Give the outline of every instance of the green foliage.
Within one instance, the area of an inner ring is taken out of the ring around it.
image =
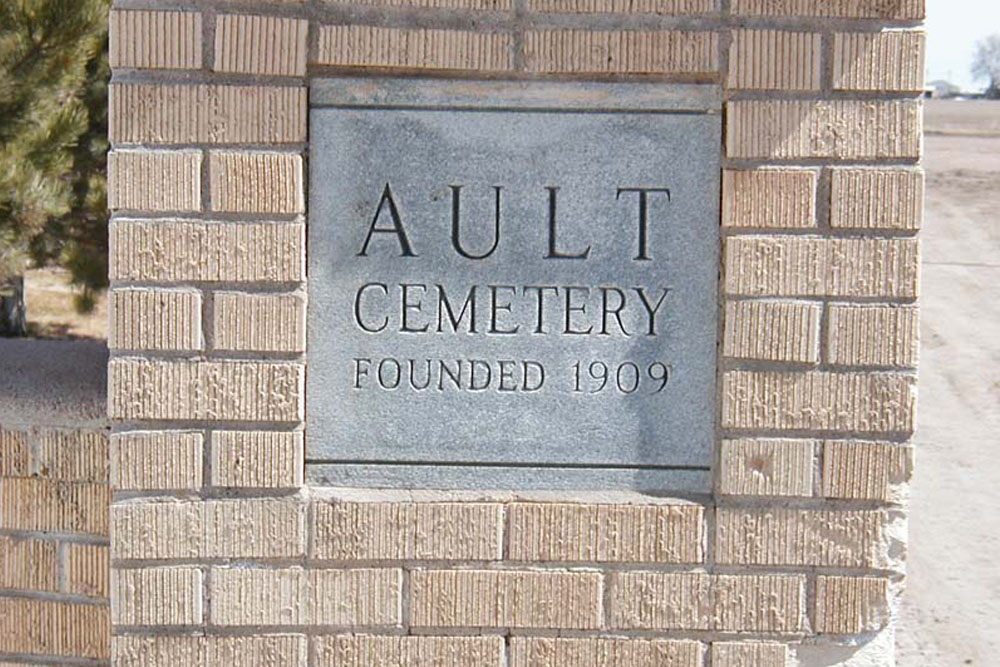
[[[107,24],[108,0],[0,0],[0,281],[24,271],[30,258],[39,263],[56,260],[66,265],[85,291],[98,289],[106,284],[105,156],[107,149]]]

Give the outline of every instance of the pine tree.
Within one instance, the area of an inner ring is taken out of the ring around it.
[[[0,0],[0,285],[23,273],[32,259],[41,260],[59,257],[67,262],[75,279],[91,289],[102,286],[105,228],[103,171],[106,119],[105,82],[107,74],[106,43],[108,0]]]

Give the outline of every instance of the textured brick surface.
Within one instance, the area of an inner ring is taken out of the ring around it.
[[[307,88],[300,86],[279,86],[114,84],[110,88],[109,111],[110,139],[117,144],[181,144],[198,142],[212,144],[277,144],[303,142],[306,137]]]
[[[900,485],[908,481],[912,475],[913,461],[913,448],[895,443],[888,443],[853,441],[827,441],[823,447],[823,495],[828,498],[859,500],[899,501]]]
[[[833,87],[837,89],[882,91],[922,91],[924,84],[925,34],[917,31],[887,31],[879,33],[835,33],[834,38],[833,69]]]
[[[716,533],[716,561],[723,564],[744,565],[791,565],[833,567],[881,567],[888,563],[888,539],[883,527],[887,520],[886,512],[876,510],[803,510],[776,508],[760,509],[721,509],[717,510]]]
[[[514,637],[511,641],[510,656],[510,667],[701,667],[703,646],[695,641],[652,640],[638,639],[605,639],[589,638],[583,639]]]
[[[190,665],[199,665],[205,667],[306,667],[308,644],[305,636],[282,634],[271,635],[230,637],[204,636],[118,636],[112,638],[112,653],[114,664],[119,667],[178,667]]]
[[[55,591],[59,589],[57,548],[57,543],[53,541],[24,538],[0,536],[0,589],[30,590],[37,591]]]
[[[510,11],[513,7],[513,0],[320,0],[323,4],[334,5],[355,4],[394,7],[435,9],[447,9],[485,11],[495,10],[500,11]],[[284,0],[291,3],[297,0]]]
[[[116,568],[112,575],[112,602],[111,609],[112,623],[116,625],[183,625],[200,624],[202,617],[202,574],[199,569],[187,567],[128,569]]]
[[[797,100],[768,100],[764,101],[737,101],[728,103],[727,124],[727,150],[729,158],[760,158],[781,160],[811,158],[865,159],[892,158],[916,158],[920,157],[922,128],[919,102],[915,101]]]
[[[723,440],[721,444],[719,493],[731,495],[811,496],[813,487],[813,469],[817,442],[807,440],[745,440]]]
[[[211,210],[222,212],[288,213],[302,213],[305,209],[303,182],[303,164],[301,155],[288,153],[272,153],[228,152],[210,154],[211,189]]]
[[[114,534],[113,554],[116,559],[265,558],[300,558],[305,555],[304,506],[296,501],[260,499],[194,502],[146,502],[116,503],[111,512]]]
[[[924,0],[732,0],[731,9],[734,14],[780,17],[791,16],[834,18],[862,18],[894,20],[915,20],[924,18]]]
[[[250,351],[305,352],[306,333],[305,320],[305,299],[300,295],[289,294],[273,295],[259,295],[231,292],[219,292],[214,295],[214,317],[213,321],[214,347],[221,350]]]
[[[45,428],[35,431],[37,441],[32,468],[33,475],[55,480],[108,484],[109,478],[108,434],[102,430]]]
[[[28,475],[29,467],[29,455],[28,434],[24,431],[4,429],[0,426],[0,477],[22,477]]]
[[[187,290],[130,290],[112,290],[109,305],[110,310],[109,347],[128,350],[199,350],[203,348],[201,314],[202,302],[200,293]]]
[[[833,169],[831,185],[831,226],[836,228],[917,230],[921,225],[923,214],[924,184],[924,173],[918,170],[864,169],[839,169]]]
[[[477,32],[436,29],[408,29],[355,25],[321,26],[319,35],[318,64],[359,67],[388,67],[410,69],[471,70],[485,72],[509,71],[513,66],[513,36],[507,33]]]
[[[916,297],[919,281],[920,252],[918,242],[911,239],[825,239],[805,237],[743,236],[727,238],[724,245],[725,289],[730,294],[753,296],[821,296],[911,298]]]
[[[715,631],[795,633],[804,630],[805,577],[797,575],[714,575],[698,573],[660,573],[622,572],[614,575],[610,599],[611,628],[643,630],[711,630]]]
[[[726,303],[723,348],[725,356],[738,359],[815,363],[819,361],[819,331],[822,308],[816,304],[781,301],[740,301]]]
[[[595,629],[601,626],[602,577],[597,573],[567,572],[462,570],[458,571],[430,570],[415,570],[410,575],[411,625],[419,627],[516,628]]]
[[[916,396],[914,377],[884,373],[793,373],[734,371],[724,374],[722,392],[722,424],[724,428],[751,429],[780,429],[826,431],[832,430],[879,433],[884,432],[912,433],[915,424]]]
[[[767,642],[718,642],[712,644],[712,667],[787,667],[788,650],[786,645]]]
[[[225,626],[273,625],[301,625],[308,622],[305,601],[307,589],[304,571],[300,569],[216,568],[210,572],[209,596],[211,601],[210,624]]]
[[[538,73],[608,73],[706,74],[718,71],[718,34],[713,32],[555,30],[529,30],[525,36],[525,55],[527,71]]]
[[[195,489],[201,487],[203,463],[202,457],[203,437],[201,433],[187,432],[136,432],[112,435],[112,483],[117,490],[170,489]]]
[[[348,626],[394,626],[401,622],[402,571],[395,569],[367,569],[327,570],[312,570],[309,574],[310,602],[310,622],[317,625]]]
[[[119,358],[111,361],[109,371],[109,414],[113,419],[132,420],[222,420],[294,422],[303,418],[303,365],[294,363],[221,361],[155,361],[136,358]]]
[[[546,503],[513,503],[507,510],[510,540],[508,558],[517,561],[540,561],[700,563],[703,559],[704,521],[702,507],[694,505],[672,506],[591,505]]]
[[[571,13],[577,14],[608,13],[675,15],[702,14],[716,12],[719,8],[719,0],[527,0],[527,10],[534,12]]]
[[[108,508],[111,498],[110,486],[103,484],[63,482],[31,478],[0,478],[0,529],[51,532],[73,532],[105,537],[108,533]]]
[[[816,583],[816,632],[824,634],[853,634],[876,631],[886,626],[889,620],[888,589],[888,580],[884,578],[819,576]]]
[[[117,221],[110,224],[110,275],[113,280],[268,282],[302,281],[305,277],[304,240],[304,225],[297,223],[241,223],[161,221],[155,222]]]
[[[780,169],[768,168],[751,170],[724,170],[723,175],[723,225],[727,227],[772,228],[815,228],[817,171],[809,169]]]
[[[212,474],[211,481],[213,486],[257,488],[289,488],[301,486],[303,482],[303,433],[277,432],[254,432],[214,431],[212,435],[211,447]]]
[[[155,11],[130,11],[114,10],[109,15],[109,53],[110,63],[113,68],[164,69],[200,69],[202,65],[202,14],[197,12]]]
[[[830,363],[847,366],[898,367],[911,368],[916,366],[919,348],[919,310],[914,307],[896,307],[892,306],[835,304],[827,308],[827,347]]]
[[[316,667],[410,667],[434,666],[461,667],[504,667],[504,642],[502,637],[420,637],[366,636],[343,635],[339,636],[320,636],[315,638]]]
[[[110,566],[109,547],[105,544],[90,544],[66,543],[65,550],[66,591],[70,594],[104,598],[109,597],[109,584]]]
[[[109,655],[109,641],[110,633],[109,608],[105,605],[73,603],[34,599],[0,598],[0,617],[4,622],[4,631],[0,633],[0,653],[12,653],[99,659],[107,659]]]
[[[728,87],[736,89],[819,91],[821,84],[821,66],[822,42],[820,33],[796,32],[777,30],[738,30],[733,32],[729,55],[729,68]]]
[[[112,151],[108,156],[108,206],[113,210],[135,210],[159,212],[191,212],[201,210],[201,153],[189,151],[166,152],[144,151]]]
[[[435,560],[496,560],[500,558],[502,505],[489,503],[369,503],[335,502],[314,504],[313,557],[321,559],[344,560],[408,560],[412,559]]]
[[[218,16],[216,23],[214,70],[219,71],[269,75],[300,76],[305,74],[308,26],[309,21],[268,16],[226,14]]]

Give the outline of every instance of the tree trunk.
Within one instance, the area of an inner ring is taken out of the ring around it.
[[[9,337],[19,337],[27,335],[26,309],[24,298],[24,281],[22,276],[15,276],[4,283],[0,283],[0,336]]]

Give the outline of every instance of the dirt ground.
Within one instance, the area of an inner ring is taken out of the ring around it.
[[[98,296],[96,306],[91,313],[79,314],[74,307],[74,298],[80,290],[70,284],[67,270],[56,268],[29,270],[25,276],[25,297],[29,330],[33,337],[48,339],[107,339],[107,296],[105,292]]]
[[[1000,281],[1000,102],[930,102],[926,105],[925,167],[928,175],[925,225],[923,229],[921,360],[916,474],[911,488],[908,578],[897,639],[899,667],[995,666],[1000,663],[1000,470],[996,448],[1000,443],[1000,315],[997,286]]]

